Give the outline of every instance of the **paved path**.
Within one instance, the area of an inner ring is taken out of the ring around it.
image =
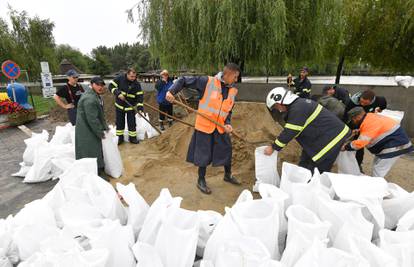
[[[11,214],[15,214],[28,203],[36,199],[43,197],[56,183],[56,181],[50,181],[42,183],[32,184],[28,184],[22,183],[22,178],[16,177],[12,177],[11,174],[17,172],[20,168],[19,164],[22,160],[22,156],[25,149],[24,139],[29,137],[16,127],[0,130],[0,218],[4,218]],[[43,129],[48,130],[51,137],[55,127],[46,119],[42,119],[25,125],[35,132],[39,132]]]

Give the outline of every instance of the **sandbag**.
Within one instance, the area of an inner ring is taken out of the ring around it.
[[[147,121],[143,120],[142,121],[143,125],[144,123],[144,127],[146,130],[146,134],[148,138],[149,139],[150,139],[159,135],[159,134]],[[149,114],[147,113],[146,112],[145,116],[148,121],[150,121]]]
[[[105,132],[105,137],[102,141],[102,145],[105,168],[105,173],[114,178],[118,178],[122,175],[123,169],[123,165],[120,153],[118,147],[117,143],[113,141],[115,137],[112,133],[108,132]]]
[[[387,253],[394,257],[398,262],[398,266],[405,267],[414,266],[414,231],[403,232],[399,232],[391,231],[386,229],[382,229],[379,234],[380,238],[380,243],[379,247]]]
[[[164,267],[162,263],[161,259],[156,249],[152,246],[148,244],[140,242],[137,242],[132,248],[132,250],[138,263],[136,267]]]
[[[382,112],[377,114],[391,118],[398,122],[400,125],[404,115],[404,111],[393,110],[385,109],[386,110],[382,110]]]
[[[411,76],[395,76],[395,80],[398,85],[401,86],[406,87],[404,88],[409,88],[411,86],[412,78]]]
[[[159,196],[153,203],[149,209],[140,233],[138,237],[138,241],[154,246],[162,223],[162,219],[166,216],[166,213],[169,208],[178,207],[180,206],[182,199],[181,197],[172,197],[168,189],[164,188],[161,191]]]
[[[202,210],[198,210],[197,212],[198,218],[200,225],[198,237],[197,249],[196,253],[199,257],[203,257],[204,253],[204,250],[208,240],[209,239],[218,223],[222,220],[223,216],[219,213],[214,211],[208,210],[206,211]]]
[[[80,181],[79,179],[75,179],[77,178],[81,175],[86,173],[89,174],[93,174],[97,175],[98,174],[97,165],[97,159],[95,158],[81,158],[83,159],[75,160],[73,163],[68,169],[66,169],[64,173],[59,176],[62,185],[66,185],[71,184],[75,181]]]
[[[135,115],[136,121],[136,126],[137,136],[138,140],[144,140],[145,138],[146,130],[146,126],[147,122],[139,115],[137,114]]]
[[[34,157],[35,149],[40,146],[47,144],[47,141],[49,137],[49,133],[45,130],[43,130],[41,134],[32,133],[32,137],[29,138],[24,140],[25,145],[26,143],[26,148],[23,154],[23,162],[27,165],[25,166],[30,166],[32,165],[34,161]]]
[[[11,223],[12,218],[9,217],[5,220],[0,218],[0,267],[11,267],[19,261],[19,255],[17,246],[14,243],[12,238],[13,232],[12,221]]]
[[[240,194],[237,199],[234,205],[233,206],[240,203],[249,201],[253,200],[253,196],[251,192],[252,191],[250,191],[246,189],[244,189]]]
[[[277,169],[277,160],[278,152],[274,151],[271,156],[264,155],[265,146],[255,148],[255,173],[256,181],[253,187],[253,192],[258,192],[258,188],[261,183],[269,184],[279,186],[280,182],[280,178]]]
[[[296,183],[300,183],[305,184],[309,182],[312,177],[312,173],[309,170],[287,162],[283,162],[282,169],[282,175],[280,185],[280,189],[281,189],[289,195],[293,194],[292,193],[292,185]],[[286,207],[290,206],[290,205],[292,201],[293,200],[289,199],[286,202]]]
[[[12,174],[13,177],[25,177],[29,171],[31,167],[32,166],[27,166],[25,162],[22,162],[18,164],[21,166],[19,171],[15,173]]]
[[[382,202],[382,207],[384,211],[385,215],[385,228],[390,229],[394,229],[397,225],[399,219],[410,210],[414,208],[414,192],[406,194],[396,198],[386,199]]]
[[[354,175],[361,175],[360,169],[355,156],[356,152],[354,151],[341,151],[338,156],[336,160],[336,161],[338,168],[338,173]]]
[[[55,145],[69,144],[72,143],[71,138],[71,133],[74,128],[70,123],[69,123],[64,126],[56,126],[54,135],[53,136],[50,142],[50,144]]]
[[[122,196],[124,200],[128,205],[128,220],[127,224],[132,226],[134,233],[135,237],[138,237],[138,235],[141,230],[144,223],[145,218],[149,209],[149,206],[142,196],[137,191],[134,184],[130,182],[127,186],[117,183],[116,186],[118,193]]]
[[[56,227],[56,222],[55,217],[53,211],[45,200],[35,200],[25,205],[23,209],[22,209],[14,216],[13,221],[14,226],[22,226],[26,225],[35,224],[53,227]]]
[[[414,231],[414,208],[413,208],[402,216],[399,220],[397,224],[397,228],[396,231],[402,231],[400,232],[407,231]]]
[[[196,212],[182,209],[178,207],[175,207],[168,210],[166,215],[160,227],[155,243],[155,247],[162,261],[164,267],[191,267],[194,261],[198,239],[199,227],[199,220]]]

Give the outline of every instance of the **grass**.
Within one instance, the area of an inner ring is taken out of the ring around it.
[[[53,98],[43,98],[43,96],[41,95],[33,95],[33,103],[29,95],[29,103],[33,105],[36,110],[38,116],[46,114],[48,114],[53,107],[57,105],[56,104]]]

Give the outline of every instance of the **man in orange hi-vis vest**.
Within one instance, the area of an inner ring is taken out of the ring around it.
[[[372,176],[377,177],[385,177],[388,172],[399,157],[402,155],[413,151],[414,149],[407,135],[398,122],[388,117],[384,116],[379,113],[366,113],[362,107],[355,107],[348,112],[348,117],[351,118],[354,124],[359,127],[359,138],[343,146],[343,150],[347,150],[349,151],[363,149],[365,146],[375,156],[373,164],[373,171]]]
[[[229,135],[232,131],[231,120],[232,111],[237,93],[237,89],[234,86],[240,74],[239,66],[233,63],[228,63],[222,72],[213,77],[209,76],[188,77],[190,76],[181,77],[172,85],[166,95],[166,99],[172,103],[175,99],[174,95],[181,91],[183,87],[196,89],[199,93],[200,97],[198,112],[199,112],[224,125],[224,128],[217,125],[199,115],[196,116],[195,130],[190,143],[187,156],[187,161],[199,167],[197,187],[205,194],[211,194],[211,190],[207,185],[205,178],[207,166],[211,164],[214,166],[224,166],[225,172],[224,177],[224,181],[240,186],[240,182],[232,175],[231,168],[232,149],[231,140]]]

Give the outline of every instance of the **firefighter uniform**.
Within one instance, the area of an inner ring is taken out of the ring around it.
[[[288,109],[285,119],[284,129],[277,138],[272,146],[275,150],[279,151],[285,147],[294,137],[301,146],[303,149],[299,164],[299,166],[309,169],[313,172],[314,168],[318,168],[320,172],[330,171],[339,153],[342,146],[350,135],[350,129],[337,117],[331,112],[326,109],[319,104],[309,99],[298,98],[288,105]]]
[[[121,74],[114,79],[109,85],[109,89],[115,96],[116,122],[116,134],[119,138],[123,138],[125,126],[125,114],[127,117],[128,131],[129,139],[135,141],[137,140],[135,113],[134,108],[129,105],[124,101],[118,98],[119,95],[122,94],[130,104],[138,109],[138,111],[143,111],[143,92],[140,84],[137,80],[131,81],[127,80],[126,74]]]
[[[295,79],[294,79],[292,83],[292,84],[294,87],[294,93],[300,97],[303,98],[310,98],[311,90],[312,85],[309,79],[306,76],[303,80],[299,77]]]

